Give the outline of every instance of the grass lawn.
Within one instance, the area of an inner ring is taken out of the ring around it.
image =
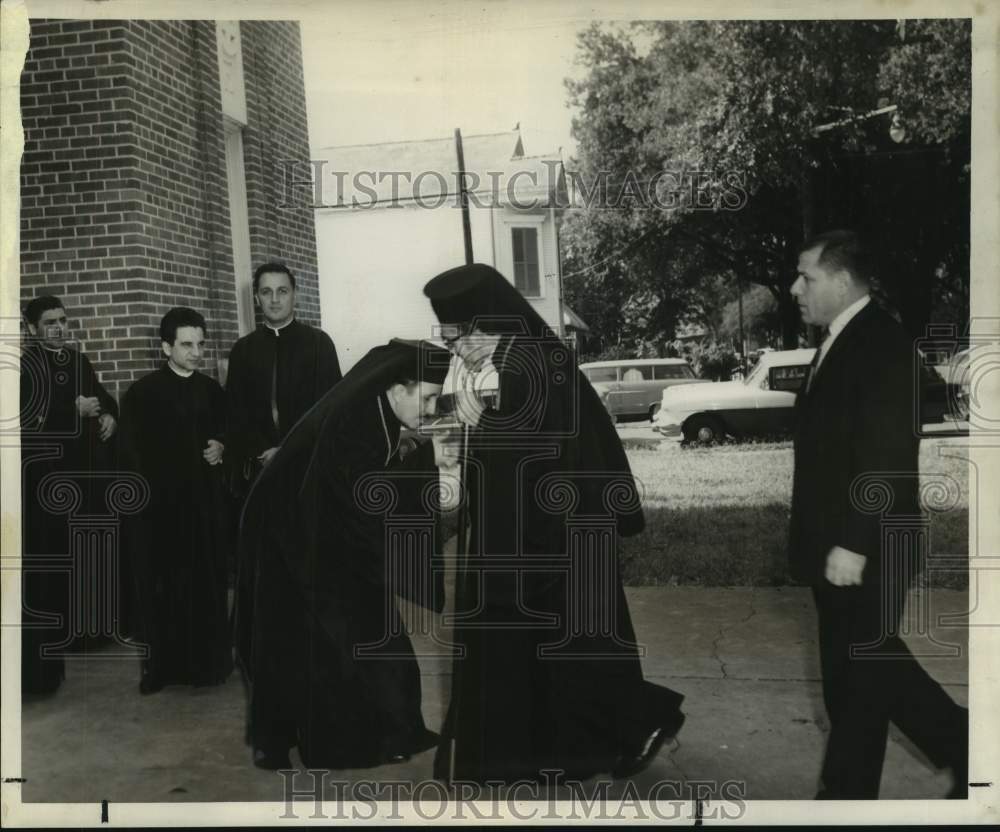
[[[626,585],[676,584],[740,586],[755,585],[781,585],[789,583],[786,551],[791,493],[792,449],[789,442],[725,445],[708,448],[682,448],[675,442],[661,442],[657,448],[649,443],[628,449],[629,459],[642,488],[647,527],[643,534],[622,541],[622,564]],[[956,440],[927,439],[922,442],[920,460],[922,492],[930,506],[936,494],[947,493],[950,510],[928,512],[931,525],[930,555],[968,555],[968,464],[953,450]],[[966,573],[929,569],[925,576],[933,585],[960,588],[967,586]],[[946,490],[933,490],[938,483]]]

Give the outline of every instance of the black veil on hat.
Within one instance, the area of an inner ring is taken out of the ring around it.
[[[522,334],[540,338],[556,338],[555,334],[516,287],[493,267],[477,263],[453,268],[436,276],[425,285],[424,293],[429,300],[438,319],[443,324],[472,325],[487,334]]]

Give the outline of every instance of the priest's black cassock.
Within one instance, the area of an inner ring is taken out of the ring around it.
[[[165,363],[161,368],[134,382],[122,400],[122,449],[124,465],[145,477],[151,490],[148,505],[127,524],[126,542],[135,568],[135,589],[140,609],[139,636],[149,647],[149,658],[143,662],[141,690],[151,693],[168,684],[216,685],[226,680],[233,666],[227,604],[227,548],[230,544],[226,521],[223,465],[212,465],[202,456],[210,438],[221,442],[225,432],[225,394],[215,379],[196,371],[184,378]]]
[[[50,476],[64,471],[79,488],[82,501],[77,511],[90,512],[95,496],[91,491],[94,482],[87,473],[115,470],[114,437],[102,443],[99,436],[100,426],[96,418],[81,418],[76,405],[77,396],[98,398],[102,411],[118,418],[118,405],[101,385],[86,355],[75,349],[52,350],[32,342],[22,351],[20,383],[20,422],[22,455],[23,605],[44,616],[59,615],[60,626],[40,626],[43,621],[22,612],[22,690],[33,694],[57,690],[64,675],[64,659],[60,656],[42,657],[43,646],[54,647],[69,640],[71,576],[79,578],[76,572],[43,570],[37,566],[41,558],[71,555],[67,514],[60,511],[48,511],[38,490]],[[111,599],[90,597],[90,603],[106,603]]]
[[[241,519],[238,592],[235,616],[237,655],[249,682],[248,739],[255,749],[279,760],[296,744],[306,767],[355,768],[377,766],[397,754],[408,755],[433,747],[438,736],[427,730],[422,719],[419,670],[407,634],[402,630],[393,593],[402,591],[387,579],[385,518],[359,509],[357,489],[363,478],[403,468],[398,450],[401,427],[384,394],[394,381],[415,377],[441,384],[449,355],[439,348],[397,341],[371,350],[294,428],[252,486]],[[400,499],[418,502],[417,493],[437,477],[432,454],[416,453],[409,458],[412,491],[400,489]],[[435,591],[412,599],[436,610],[444,604],[442,580]],[[381,642],[379,656],[359,656],[354,649]],[[412,466],[424,464],[422,474]]]
[[[470,264],[439,275],[424,288],[440,321],[501,336],[491,358],[499,380],[499,398],[470,432],[467,476],[471,514],[468,563],[457,572],[456,613],[468,617],[456,626],[455,640],[466,652],[453,661],[451,700],[435,765],[435,776],[445,780],[470,781],[540,779],[542,769],[560,770],[568,777],[585,778],[608,770],[621,777],[633,772],[651,738],[674,736],[682,723],[681,695],[644,680],[617,561],[617,537],[640,533],[644,520],[633,476],[610,417],[576,365],[574,356],[503,276],[488,266]]]
[[[278,329],[263,325],[237,341],[230,352],[226,383],[226,390],[230,420],[226,446],[227,463],[248,480],[257,456],[269,448],[277,447],[294,425],[342,377],[335,345],[325,332],[294,320]]]

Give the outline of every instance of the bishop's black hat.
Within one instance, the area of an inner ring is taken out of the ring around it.
[[[491,266],[476,263],[453,268],[438,275],[425,285],[424,290],[440,323],[476,328],[485,333],[529,334],[536,337],[553,336],[552,332],[525,297],[499,272]]]

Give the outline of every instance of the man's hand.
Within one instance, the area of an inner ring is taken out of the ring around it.
[[[827,557],[825,572],[825,579],[835,586],[844,586],[861,585],[863,571],[866,561],[866,557],[839,546],[834,546],[830,551]]]
[[[80,416],[86,418],[96,417],[100,415],[101,409],[100,402],[97,397],[85,397],[79,394],[75,401]]]
[[[115,433],[117,425],[116,421],[113,415],[109,413],[104,413],[99,416],[100,431],[99,429],[99,437],[101,441],[107,441]]]
[[[211,465],[216,465],[222,462],[224,450],[224,445],[220,442],[210,438],[203,453],[203,458]]]
[[[273,457],[277,452],[278,448],[276,446],[267,449],[257,456],[257,460],[261,463],[262,467],[266,467]]]

